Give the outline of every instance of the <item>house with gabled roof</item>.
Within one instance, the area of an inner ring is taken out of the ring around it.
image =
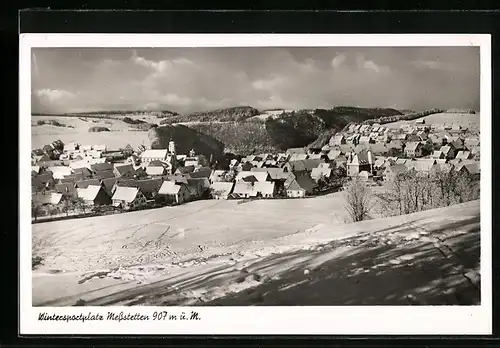
[[[442,146],[439,151],[441,151],[445,156],[445,158],[449,159],[453,159],[455,158],[455,154],[456,152],[453,146],[454,145],[449,144],[448,145]]]
[[[471,152],[469,151],[458,151],[457,155],[456,155],[455,159],[468,160],[473,158],[473,156]]]
[[[230,194],[233,192],[233,189],[235,185],[234,182],[226,182],[216,181],[211,184],[210,188],[211,194],[214,199],[228,199]]]
[[[237,174],[237,175],[235,179],[236,182],[240,182],[244,181],[251,182],[260,181],[258,182],[270,181],[270,177],[268,172],[267,171],[243,171]],[[255,179],[248,179],[252,177]]]
[[[56,205],[60,204],[63,198],[62,194],[54,192],[35,192],[37,193],[32,193],[32,202],[36,205],[42,205],[40,206],[49,205]]]
[[[252,168],[250,172],[252,173],[254,172],[258,172],[267,173],[269,176],[269,180],[272,181],[284,181],[290,174],[289,172],[285,172],[282,168]]]
[[[171,203],[181,204],[190,200],[190,193],[188,188],[186,184],[178,184],[174,182],[170,181],[164,181],[158,193],[159,200],[164,202]]]
[[[432,167],[436,163],[435,159],[417,159],[419,160],[410,161],[406,161],[405,165],[409,171],[413,170],[419,173],[420,174],[427,175]]]
[[[479,163],[469,163],[465,164],[459,163],[454,169],[455,171],[461,174],[465,174],[469,176],[474,179],[478,180],[480,177],[480,167]]]
[[[225,176],[227,172],[226,170],[212,170],[211,175],[210,173],[209,179],[210,183],[212,183],[224,181]]]
[[[103,162],[105,163],[95,163],[90,165],[90,170],[95,173],[101,172],[104,171],[113,171],[114,167],[111,163]]]
[[[358,153],[350,153],[348,158],[347,165],[347,175],[352,177],[353,176],[357,176],[360,172],[365,170],[372,172],[375,159],[371,151],[369,150],[364,150]]]
[[[196,197],[204,197],[207,192],[208,192],[210,187],[210,183],[207,177],[201,177],[199,178],[187,178],[187,187],[189,191],[190,195],[191,198]]]
[[[475,149],[480,147],[480,140],[477,138],[467,138],[465,141],[465,146],[467,149],[468,150],[472,152]]]
[[[445,157],[446,157],[442,151],[435,151],[437,150],[433,151],[433,152],[430,157],[436,159],[445,159]]]
[[[51,173],[43,173],[32,177],[32,190],[35,192],[43,190],[48,190],[54,188],[55,184],[55,181]]]
[[[302,154],[307,155],[308,153],[308,152],[307,148],[303,147],[299,148],[290,148],[286,150],[286,154],[290,155],[295,154]]]
[[[123,164],[119,165],[115,164],[113,171],[116,177],[127,176],[131,176],[135,175],[135,171],[134,167],[130,164]]]
[[[422,150],[423,146],[421,142],[407,142],[404,151],[406,156],[411,158],[416,157],[416,158],[421,157],[422,157]]]
[[[61,179],[65,176],[67,175],[71,175],[73,172],[71,168],[67,166],[52,166],[47,168],[49,172],[50,171],[51,172],[54,179]]]
[[[112,178],[105,178],[101,180],[101,184],[106,193],[107,193],[111,198],[113,194],[116,187],[116,183],[119,179],[114,177]]]
[[[262,182],[255,182],[253,185],[253,190],[258,193],[257,194],[258,197],[269,198],[273,198],[276,192],[276,187],[275,182],[269,181],[264,181]]]
[[[396,176],[407,172],[407,167],[403,164],[393,164],[395,165],[390,165],[386,167],[383,173],[383,180],[386,181],[390,181],[394,180]]]
[[[78,188],[86,188],[91,185],[96,186],[100,186],[100,180],[98,179],[88,179],[86,180],[76,181],[75,183],[75,187]]]
[[[313,192],[315,185],[316,185],[313,179],[306,173],[298,173],[285,182],[285,188],[287,197],[294,198],[301,198],[305,197]]]
[[[341,145],[346,143],[346,139],[344,135],[342,134],[336,134],[330,138],[329,143],[330,146]]]
[[[236,182],[233,189],[233,195],[234,195],[239,198],[247,198],[256,197],[258,192],[253,189],[253,183],[239,181],[241,182]]]
[[[63,195],[63,198],[71,200],[75,199],[77,196],[77,190],[74,183],[57,183],[59,184],[55,184],[55,191]]]
[[[85,188],[77,188],[77,193],[78,197],[83,199],[87,205],[95,206],[104,205],[108,205],[112,203],[111,197],[108,195],[101,185],[90,185]]]
[[[118,186],[115,190],[112,199],[113,206],[122,208],[126,210],[138,209],[146,206],[146,198],[140,190],[136,187],[126,187]]]
[[[332,174],[332,170],[331,168],[317,167],[318,168],[313,168],[311,172],[311,178],[317,182],[321,179],[324,178],[330,178]]]
[[[89,168],[85,167],[81,167],[79,168],[73,168],[73,173],[76,174],[80,174],[85,178],[90,178],[92,177],[92,173]]]
[[[337,159],[337,157],[341,155],[341,151],[337,149],[332,149],[328,152],[327,156],[330,161],[333,161]]]
[[[324,160],[320,159],[305,159],[307,160],[290,161],[283,167],[285,171],[290,172],[298,172],[303,171],[308,172],[312,171],[313,168],[317,168],[321,163],[324,163]]]
[[[147,166],[146,169],[146,174],[153,177],[156,176],[162,176],[168,173],[165,167],[163,166]]]

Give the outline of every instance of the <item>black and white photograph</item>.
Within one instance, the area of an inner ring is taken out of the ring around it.
[[[24,274],[33,311],[50,313],[49,308],[78,310],[87,313],[87,309],[163,307],[195,317],[207,309],[257,307],[288,308],[286,313],[306,307],[339,308],[445,308],[471,310],[491,305],[491,261],[483,249],[491,245],[491,224],[481,216],[490,205],[490,142],[480,129],[491,129],[490,82],[482,62],[485,50],[479,43],[481,35],[433,43],[431,33],[425,41],[386,38],[347,40],[314,46],[314,41],[272,40],[266,45],[245,44],[244,38],[204,47],[178,35],[177,44],[140,45],[140,39],[95,44],[43,45],[30,44],[23,57],[26,75],[23,122],[31,133],[25,137],[24,178],[28,178],[27,152],[31,161],[31,217],[26,219],[24,262],[26,266],[31,253],[31,273]]]

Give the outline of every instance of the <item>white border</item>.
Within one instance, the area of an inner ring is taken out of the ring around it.
[[[30,259],[31,249],[31,218],[20,219],[20,334],[160,334],[164,335],[187,334],[288,334],[292,335],[323,334],[437,334],[456,335],[492,334],[492,320],[491,221],[492,215],[491,206],[491,38],[489,34],[413,34],[340,35],[290,34],[283,35],[267,34],[49,34],[20,34],[20,115],[19,119],[20,177],[20,191],[20,216],[30,216],[30,181],[31,119],[31,47],[210,47],[315,46],[361,46],[365,47],[412,46],[480,46],[481,62],[481,121],[481,165],[481,306],[452,306],[424,307],[408,306],[274,307],[203,307],[199,308],[111,307],[114,312],[151,314],[154,310],[199,311],[202,321],[160,321],[84,322],[38,322],[38,313],[45,312],[62,314],[97,313],[107,313],[107,307],[46,307],[37,309],[32,307],[32,284]]]

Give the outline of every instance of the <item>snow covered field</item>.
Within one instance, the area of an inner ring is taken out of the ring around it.
[[[200,201],[181,206],[109,216],[44,223],[33,225],[33,242],[38,254],[44,257],[44,264],[33,273],[33,305],[72,306],[78,301],[86,305],[304,305],[403,304],[471,304],[479,302],[479,200],[456,206],[404,216],[374,220],[358,223],[344,223],[346,218],[341,200],[333,194],[312,199],[295,200],[257,201],[241,204],[234,201]]]
[[[425,119],[425,123],[429,125],[434,124],[447,124],[451,125],[454,124],[466,126],[471,127],[476,127],[479,131],[480,123],[480,114],[478,111],[476,114],[456,113],[438,113],[429,115],[421,118]],[[402,125],[407,124],[415,124],[416,118],[415,120],[405,121],[399,121],[391,123],[385,124],[383,125],[390,128],[398,128]]]
[[[119,119],[105,119],[53,116],[33,116],[31,119],[32,143],[31,148],[40,148],[44,145],[49,144],[58,139],[66,144],[75,141],[84,144],[104,144],[110,149],[115,149],[122,148],[129,144],[134,148],[141,144],[149,144],[150,140],[148,139],[147,132],[131,130],[131,126]],[[55,120],[64,125],[71,126],[75,128],[46,125],[36,126],[37,120]],[[88,132],[89,128],[96,126],[109,128],[111,132]],[[158,122],[159,120],[153,117],[134,117],[134,119],[140,119],[149,122]],[[87,121],[81,120],[86,119]]]

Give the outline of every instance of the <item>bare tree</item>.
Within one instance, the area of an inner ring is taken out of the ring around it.
[[[369,213],[373,207],[373,198],[370,190],[367,186],[365,181],[355,176],[347,186],[344,192],[345,196],[345,207],[354,223],[365,220],[369,217]]]

